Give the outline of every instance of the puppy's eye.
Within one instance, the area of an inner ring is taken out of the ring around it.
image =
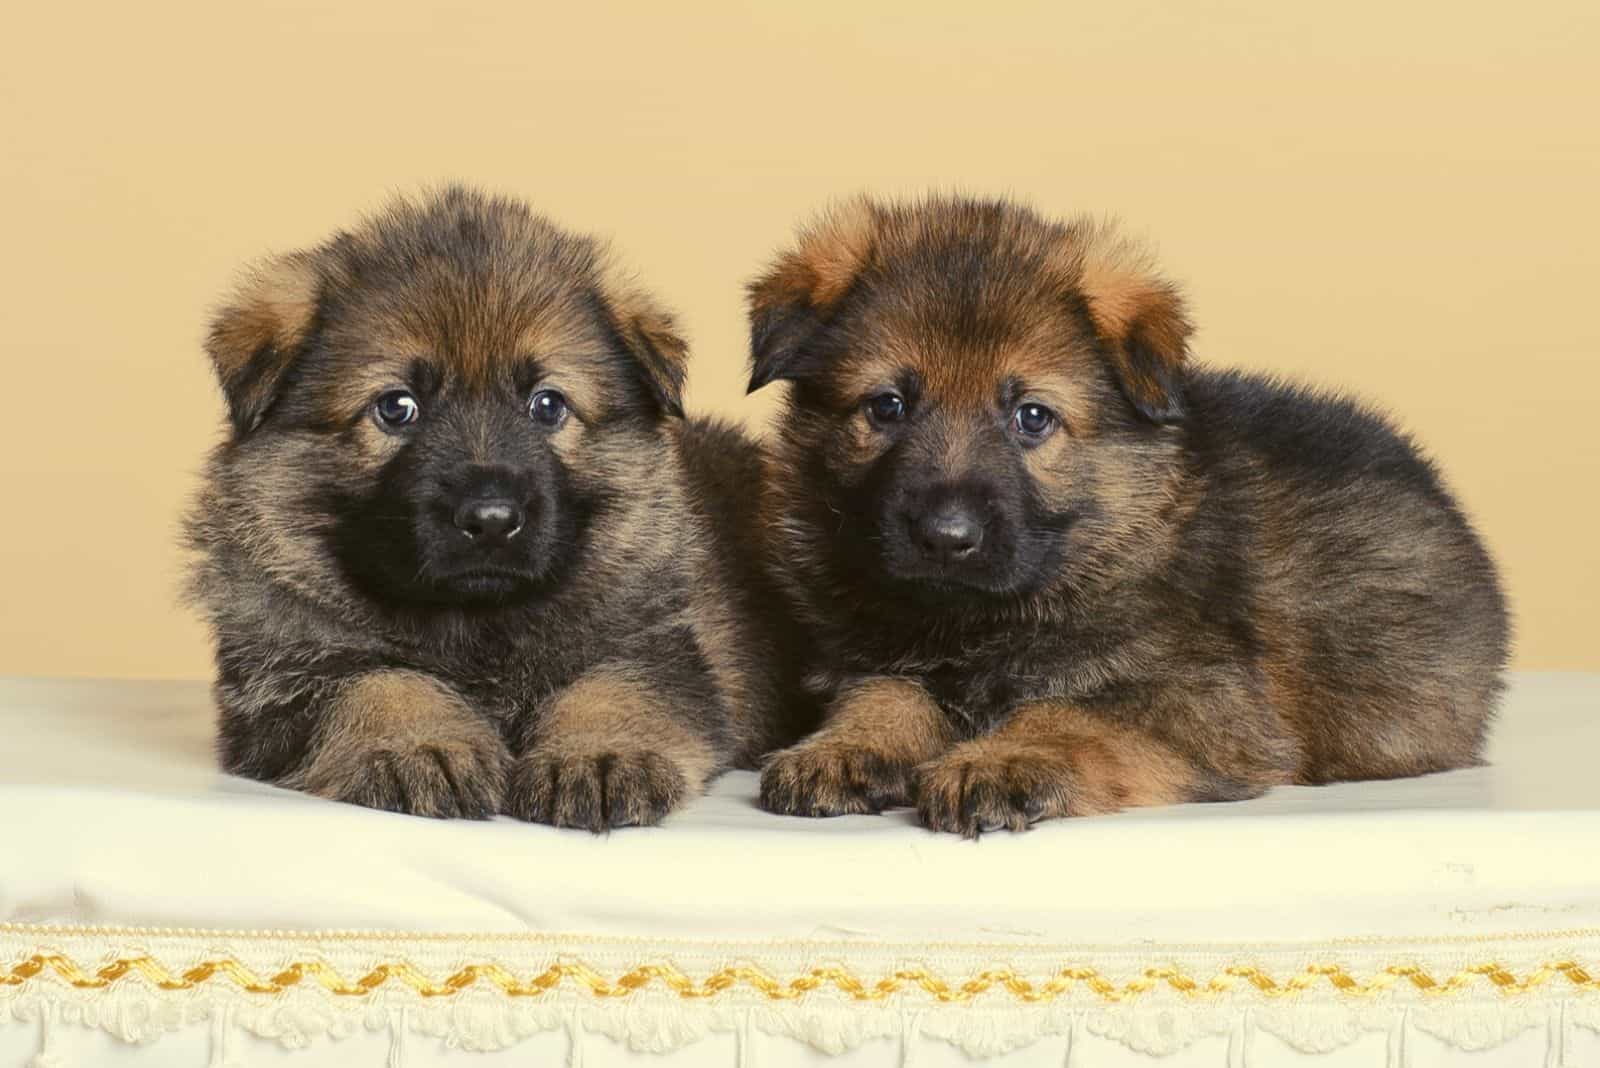
[[[887,392],[871,397],[866,404],[866,410],[870,420],[877,425],[885,425],[898,422],[905,418],[907,407],[903,397],[891,392]]]
[[[1035,403],[1024,403],[1015,410],[1012,417],[1012,424],[1018,433],[1029,439],[1043,439],[1054,429],[1058,421],[1054,412],[1048,408]]]
[[[566,398],[558,391],[551,389],[541,389],[532,394],[529,403],[529,414],[533,421],[539,425],[552,428],[560,425],[566,416],[568,409]]]
[[[414,423],[420,416],[420,407],[416,399],[409,391],[395,390],[384,393],[377,398],[373,407],[374,414],[379,423],[386,428],[395,429]]]

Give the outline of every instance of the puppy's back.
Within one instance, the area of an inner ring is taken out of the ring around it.
[[[1442,751],[1449,767],[1476,762],[1500,690],[1510,636],[1505,603],[1494,565],[1439,473],[1413,442],[1377,413],[1351,400],[1252,375],[1195,369],[1189,375],[1190,444],[1225,508],[1250,517],[1259,553],[1255,588],[1274,695],[1311,747],[1304,777],[1314,782],[1434,770]]]

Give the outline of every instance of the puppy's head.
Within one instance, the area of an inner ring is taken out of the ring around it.
[[[852,587],[867,581],[929,602],[1024,597],[1081,578],[1136,542],[1139,530],[1161,507],[1173,461],[1173,427],[1184,416],[1183,367],[1190,327],[1177,290],[1154,273],[1140,250],[1094,222],[1052,223],[1013,203],[933,198],[902,206],[855,200],[824,217],[750,287],[753,390],[779,378],[793,383],[781,444],[798,488],[782,488],[798,555],[821,557],[830,578]]]
[[[452,187],[421,203],[404,201],[316,248],[279,257],[259,267],[213,319],[207,346],[227,400],[232,438],[220,455],[253,520],[240,537],[277,569],[330,571],[375,601],[400,605],[504,606],[524,602],[560,579],[582,550],[590,519],[639,479],[640,455],[650,456],[661,419],[678,415],[686,352],[668,314],[616,276],[597,241],[561,231],[520,204]]]

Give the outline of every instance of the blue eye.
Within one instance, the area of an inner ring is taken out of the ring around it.
[[[566,416],[568,409],[566,398],[558,391],[551,389],[540,389],[532,395],[529,402],[529,414],[533,421],[543,426],[552,428],[560,425]]]
[[[885,425],[901,421],[906,415],[907,406],[903,398],[897,394],[890,392],[874,396],[867,401],[866,410],[872,422],[879,425]]]
[[[1053,411],[1041,405],[1033,403],[1026,403],[1019,406],[1013,413],[1012,424],[1019,433],[1030,438],[1041,439],[1047,436],[1057,425],[1058,419]]]
[[[415,422],[420,416],[420,407],[417,400],[410,392],[402,390],[393,390],[380,395],[374,403],[373,411],[381,426],[391,429],[396,429]]]

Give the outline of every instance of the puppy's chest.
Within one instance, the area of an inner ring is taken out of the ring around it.
[[[1103,687],[1108,674],[1102,657],[1094,647],[1065,633],[1016,632],[979,648],[971,646],[941,655],[925,648],[920,656],[908,657],[877,670],[918,679],[962,734],[983,734],[1002,724],[1020,705],[1044,699],[1086,700]]]
[[[472,650],[441,658],[432,668],[465,693],[478,710],[506,724],[519,719],[558,691],[572,684],[585,671],[614,654],[604,632],[576,626],[562,634],[547,634],[537,629],[496,641],[484,643]]]
[[[508,723],[526,714],[576,677],[576,672],[558,657],[553,659],[531,650],[515,650],[499,661],[467,665],[455,665],[456,685],[469,694],[475,706],[492,717]]]
[[[951,663],[937,666],[926,672],[920,681],[957,729],[968,736],[986,733],[1000,724],[1019,701],[1017,687],[1006,673],[993,667],[975,670],[973,665]]]

